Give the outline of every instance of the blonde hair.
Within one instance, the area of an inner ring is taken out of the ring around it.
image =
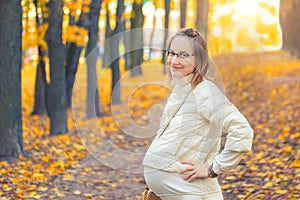
[[[178,36],[184,36],[189,38],[193,40],[192,44],[194,49],[195,56],[196,58],[195,69],[192,76],[190,81],[191,83],[192,88],[195,88],[199,83],[203,81],[203,79],[207,73],[209,68],[209,59],[207,47],[207,44],[205,40],[201,34],[195,29],[191,28],[186,28],[179,30],[175,35],[171,37],[167,45],[167,49],[169,49],[174,38]],[[166,59],[167,57],[169,55],[166,55]]]

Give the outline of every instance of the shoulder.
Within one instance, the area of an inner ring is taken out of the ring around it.
[[[203,105],[201,107],[202,109],[204,105],[206,108],[204,109],[212,109],[212,110],[216,108],[221,109],[219,108],[223,107],[229,103],[229,101],[226,97],[226,96],[219,88],[216,84],[209,80],[205,80],[198,84],[194,90],[194,94],[196,99],[196,101],[199,105]]]
[[[206,79],[204,80],[196,86],[194,90],[195,94],[202,95],[210,97],[212,96],[219,95],[224,96],[224,95],[217,85],[211,81]]]

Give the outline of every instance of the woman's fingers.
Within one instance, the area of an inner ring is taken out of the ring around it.
[[[187,164],[191,166],[189,167],[188,167],[180,171],[179,170],[179,174],[182,174],[187,172],[190,171],[194,170],[194,163],[193,163],[189,161],[181,161],[181,164]]]
[[[189,171],[195,170],[194,169],[194,167],[188,167],[184,169],[180,171],[179,170],[179,174],[183,174]]]
[[[185,181],[191,182],[198,178],[197,174],[195,173],[194,175],[190,176],[190,178]]]
[[[189,161],[182,161],[179,163],[184,164],[194,165],[194,163]]]
[[[198,176],[198,174],[196,170],[194,170],[192,171],[185,176],[184,179],[185,180],[189,182],[191,182],[196,179],[201,177]]]
[[[181,161],[182,164],[186,164],[191,165],[180,171],[179,170],[179,174],[183,174],[187,173],[183,180],[185,180],[189,182],[191,182],[198,178],[207,178],[208,176],[208,171],[209,165],[205,163],[201,163],[195,164],[193,162],[187,161]]]
[[[195,174],[195,171],[193,171],[189,173],[184,177],[184,180],[189,181],[187,180],[191,179],[191,176],[192,178]]]

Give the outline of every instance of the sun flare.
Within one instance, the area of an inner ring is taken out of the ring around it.
[[[228,3],[220,3],[216,0],[214,5],[213,5],[210,24],[209,33],[211,35],[210,39],[210,43],[212,47],[212,53],[215,54],[226,52],[227,50],[238,51],[267,51],[280,49],[282,41],[281,40],[281,31],[279,23],[279,0],[236,0],[235,2],[231,1]]]

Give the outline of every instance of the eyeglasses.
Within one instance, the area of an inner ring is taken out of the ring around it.
[[[182,51],[184,52],[181,52],[177,53],[171,50],[166,50],[167,53],[169,58],[174,58],[176,55],[179,59],[184,60],[190,57],[190,56],[194,56],[196,54],[190,54],[186,52]]]

